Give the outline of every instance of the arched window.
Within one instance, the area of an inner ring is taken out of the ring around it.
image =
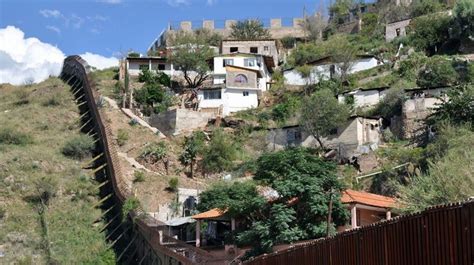
[[[237,83],[248,83],[248,80],[246,76],[242,74],[239,74],[235,77],[234,82]]]

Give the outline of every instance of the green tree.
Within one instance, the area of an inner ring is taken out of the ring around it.
[[[194,133],[190,136],[185,138],[183,145],[183,151],[180,156],[179,160],[183,166],[189,166],[190,170],[190,177],[193,178],[194,176],[194,166],[198,157],[203,154],[205,146],[205,136],[203,132],[199,131]]]
[[[347,219],[347,214],[339,199],[340,193],[343,187],[338,181],[335,172],[336,167],[334,163],[325,162],[309,150],[302,148],[291,148],[283,151],[265,154],[260,157],[257,162],[257,170],[254,179],[264,185],[268,185],[277,191],[280,196],[279,201],[283,203],[290,201],[298,197],[298,201],[294,207],[296,217],[295,221],[299,230],[303,231],[301,238],[312,238],[324,236],[326,234],[329,199],[333,204],[333,209],[331,214],[333,225],[343,225]]]
[[[438,52],[443,44],[449,39],[450,34],[449,30],[451,22],[450,16],[446,14],[435,13],[419,17],[412,20],[410,24],[409,37],[411,44],[421,51],[425,51],[427,54],[432,55]]]
[[[329,214],[329,201],[333,203],[330,228],[334,232],[334,226],[344,224],[348,216],[346,211],[340,200],[340,192],[342,188],[335,174],[336,164],[325,162],[308,150],[303,148],[294,148],[272,153],[264,154],[257,161],[256,183],[252,181],[215,184],[200,195],[200,203],[197,208],[202,211],[214,208],[225,209],[231,217],[239,217],[245,220],[241,223],[242,229],[237,231],[233,240],[240,245],[252,245],[252,249],[247,256],[253,256],[270,251],[275,244],[293,242],[298,240],[326,236],[327,228],[327,218]],[[256,184],[265,186],[273,188],[280,196],[269,202],[259,194]]]
[[[352,8],[354,4],[353,0],[336,0],[333,5],[330,6],[329,9],[331,16],[331,21],[332,21],[337,24],[342,24],[346,22],[346,18],[349,16],[349,12],[351,8]]]
[[[218,182],[212,185],[211,187],[200,194],[200,202],[196,208],[200,211],[206,211],[215,208],[224,209],[233,217],[239,217],[245,220],[251,221],[258,217],[258,211],[266,204],[266,200],[258,193],[256,185],[253,181],[245,181],[243,182],[235,182],[231,183],[227,182]]]
[[[171,63],[173,63],[175,67],[183,72],[184,78],[189,88],[196,88],[202,85],[202,83],[210,77],[209,73],[210,69],[207,61],[214,56],[214,51],[210,46],[206,39],[203,36],[185,32],[178,32],[171,41],[171,42],[174,47],[169,59]]]
[[[202,165],[204,172],[209,173],[221,172],[225,170],[229,170],[233,166],[233,162],[236,158],[237,154],[236,150],[238,146],[236,144],[223,130],[219,129],[215,129],[212,134],[211,139],[203,154]]]
[[[450,89],[447,94],[447,98],[442,98],[443,102],[436,108],[434,113],[429,117],[429,124],[440,124],[443,122],[448,122],[459,125],[467,123],[474,127],[474,85],[470,84],[459,87]]]
[[[300,123],[308,133],[310,133],[318,142],[320,146],[324,149],[324,144],[322,138],[330,135],[332,131],[347,122],[349,115],[349,107],[344,104],[339,103],[337,99],[329,89],[324,89],[314,93],[311,97],[306,98],[303,104],[304,108],[302,107]]]
[[[144,159],[147,163],[155,164],[159,161],[163,162],[167,175],[168,173],[168,169],[169,161],[168,154],[169,150],[169,146],[163,141],[156,143],[155,142],[150,144],[145,147],[140,156],[140,158]]]
[[[459,76],[453,66],[453,62],[444,57],[438,56],[432,56],[427,62],[424,67],[419,71],[417,80],[416,82],[418,86],[423,87],[428,87],[447,86],[456,84],[459,80]]]
[[[255,40],[268,39],[271,37],[268,29],[265,29],[263,24],[260,20],[256,19],[249,19],[247,20],[239,21],[231,26],[231,30],[230,37],[234,39],[243,40]]]
[[[467,40],[474,37],[474,2],[470,0],[457,0],[454,9],[454,22],[453,31],[454,35],[463,40]]]
[[[425,1],[420,1],[413,4],[411,12],[411,17],[417,17],[442,11],[446,8],[437,0],[423,0]]]
[[[166,111],[168,107],[172,104],[172,98],[159,83],[147,83],[141,88],[136,90],[134,94],[134,98],[137,103],[141,104],[144,108],[144,113],[149,116],[152,112],[157,113],[164,111]]]
[[[310,43],[305,43],[297,45],[295,49],[291,53],[288,58],[288,64],[293,67],[301,66],[319,59],[326,55],[325,52],[324,47],[318,43],[318,44],[312,42]]]

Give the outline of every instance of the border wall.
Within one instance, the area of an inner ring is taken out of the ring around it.
[[[415,214],[400,216],[387,221],[379,222],[371,225],[341,233],[329,238],[312,241],[308,243],[270,254],[257,257],[244,263],[248,265],[293,264],[303,265],[308,264],[341,265],[345,264],[356,265],[406,265],[410,264],[423,265],[474,265],[474,199],[464,202],[434,207]]]
[[[132,196],[131,187],[124,181],[119,160],[109,125],[105,121],[107,120],[106,113],[96,104],[100,100],[100,96],[95,88],[89,73],[89,65],[79,56],[69,56],[64,61],[63,67],[60,78],[72,87],[72,90],[81,113],[82,130],[95,138],[100,155],[94,162],[94,172],[99,173],[103,179],[100,185],[102,199],[100,201],[102,205],[96,206],[102,208],[107,221],[106,237],[110,245],[116,251],[117,263],[134,264],[212,264],[213,257],[207,252],[189,245],[184,242],[163,235],[159,228],[160,224],[140,210],[131,211],[127,220],[120,218],[123,202]]]

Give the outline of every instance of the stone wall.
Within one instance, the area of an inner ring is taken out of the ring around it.
[[[425,125],[424,121],[433,111],[437,104],[441,103],[440,99],[432,97],[425,98],[424,97],[411,99],[406,100],[404,104],[402,109],[403,125],[403,139],[411,139],[421,134]]]
[[[171,23],[167,29],[150,46],[149,50],[156,49],[161,46],[169,46],[169,40],[175,33],[181,30],[188,31],[204,28],[220,35],[224,38],[228,38],[230,34],[232,25],[233,25],[239,20],[230,19],[224,21],[223,27],[218,27],[218,21],[213,20],[191,21],[181,21],[177,23]],[[287,36],[291,36],[297,38],[303,38],[305,35],[301,25],[303,18],[291,18],[291,26],[284,26],[282,18],[273,18],[269,20],[269,26],[265,28],[269,30],[272,39],[280,39]]]
[[[210,119],[215,118],[215,112],[205,112],[195,111],[188,109],[174,109],[163,113],[157,114],[152,115],[149,119],[150,125],[156,128],[166,135],[168,136],[183,133],[189,132],[195,129],[205,127]]]
[[[387,42],[388,42],[394,39],[399,36],[405,36],[406,34],[406,28],[409,24],[411,20],[412,19],[405,19],[407,20],[403,20],[387,24],[385,30],[385,38]],[[397,35],[397,31],[398,29],[399,33]]]

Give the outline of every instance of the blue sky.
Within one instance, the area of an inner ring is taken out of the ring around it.
[[[33,37],[39,38],[43,42],[56,46],[66,54],[81,54],[87,52],[98,54],[108,57],[133,49],[144,53],[148,46],[167,25],[171,21],[189,20],[198,21],[205,19],[229,19],[281,17],[286,18],[302,16],[304,6],[309,13],[315,11],[321,1],[294,0],[140,0],[0,0],[0,28],[4,28],[9,25],[15,26],[24,32],[26,38]]]

